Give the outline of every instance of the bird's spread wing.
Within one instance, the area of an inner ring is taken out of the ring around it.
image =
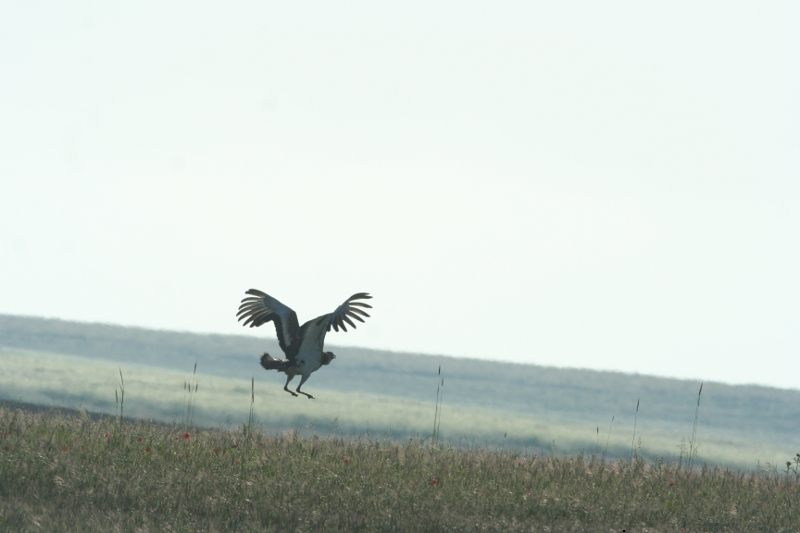
[[[355,329],[356,325],[351,318],[363,323],[364,321],[361,317],[367,317],[371,316],[360,308],[371,308],[371,305],[358,301],[373,298],[367,293],[357,293],[350,297],[333,312],[317,319],[327,323],[325,332],[330,331],[331,327],[338,332],[340,327],[346,332],[345,322]]]
[[[299,325],[296,313],[290,308],[264,292],[254,289],[250,289],[245,294],[252,295],[243,299],[237,313],[238,321],[245,320],[243,326],[257,327],[270,321],[274,321],[279,342],[281,348],[288,357],[292,357],[297,350],[297,342],[299,338]]]
[[[357,293],[349,298],[331,313],[316,318],[305,323],[300,330],[300,337],[302,340],[301,350],[309,343],[317,343],[321,351],[325,335],[332,328],[338,332],[340,328],[346,332],[346,324],[355,329],[356,325],[353,320],[364,322],[363,317],[371,316],[361,308],[371,308],[372,306],[359,300],[372,299],[372,297],[367,293]]]

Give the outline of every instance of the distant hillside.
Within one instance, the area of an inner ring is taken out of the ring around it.
[[[556,368],[354,348],[326,345],[338,355],[332,364],[312,376],[305,388],[314,394],[326,390],[412,399],[433,404],[436,394],[438,366],[443,368],[445,406],[502,410],[558,421],[585,424],[588,433],[606,431],[613,415],[615,427],[632,426],[637,400],[641,402],[637,420],[640,428],[655,427],[688,435],[691,431],[700,382],[609,372]],[[258,365],[258,356],[266,350],[276,355],[281,353],[276,341],[242,336],[206,335],[16,316],[0,315],[0,346],[73,355],[127,365],[135,364],[189,372],[197,361],[199,373],[247,381],[254,375],[259,382],[274,383],[274,391],[281,391],[283,376],[264,372]],[[701,432],[753,439],[764,442],[782,442],[795,451],[800,450],[800,440],[795,425],[800,413],[800,391],[754,386],[734,386],[711,382],[704,384],[700,414]]]

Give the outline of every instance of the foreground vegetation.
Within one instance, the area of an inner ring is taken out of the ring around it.
[[[255,412],[268,431],[296,427],[305,436],[330,434],[336,419],[339,434],[391,434],[403,439],[431,432],[438,386],[444,378],[441,432],[444,439],[458,443],[460,439],[489,446],[549,451],[554,440],[559,452],[600,454],[619,458],[629,456],[633,433],[649,457],[680,455],[682,442],[692,436],[699,382],[620,373],[546,367],[325,345],[338,355],[334,363],[315,373],[306,388],[321,401],[301,402],[282,391],[284,376],[262,370],[257,359],[265,349],[274,355],[282,353],[275,339],[151,330],[0,314],[0,399],[74,408],[80,405],[93,412],[113,414],[121,369],[126,382],[125,411],[134,417],[166,421],[182,418],[184,381],[191,378],[195,362],[199,384],[194,422],[203,426],[236,425],[247,417],[251,378],[255,377]],[[700,460],[749,470],[767,462],[779,463],[800,450],[800,436],[795,422],[800,416],[800,390],[704,383],[699,424]],[[259,333],[274,337],[274,330],[259,329]],[[328,343],[344,337],[329,337]]]
[[[0,407],[0,531],[588,531],[796,531],[800,526],[800,502],[794,470],[743,472],[712,468],[690,469],[678,463],[633,461],[607,462],[597,457],[525,456],[515,452],[435,446],[414,440],[403,443],[370,439],[301,438],[295,433],[269,437],[245,425],[236,431],[190,429],[147,422],[119,422],[111,418],[94,420],[87,414],[39,413]]]
[[[613,458],[629,458],[634,435],[639,453],[651,457],[678,458],[691,439],[698,387],[686,393],[685,403],[693,409],[683,413],[684,425],[671,425],[646,408],[663,398],[643,390],[637,426],[634,433],[634,417],[616,412],[592,424],[569,415],[582,409],[593,397],[590,391],[575,390],[574,398],[561,401],[572,406],[572,412],[554,404],[551,412],[520,412],[488,406],[470,406],[453,399],[455,385],[448,376],[437,403],[437,380],[418,379],[432,386],[417,397],[326,389],[316,382],[323,372],[314,373],[314,401],[293,397],[282,390],[283,375],[255,373],[254,412],[266,434],[293,428],[303,436],[322,435],[361,435],[368,433],[406,441],[407,437],[420,438],[431,433],[437,405],[441,407],[437,425],[443,440],[462,445],[514,448],[533,453],[549,453],[554,443],[559,453],[604,455]],[[122,365],[106,360],[0,347],[0,400],[70,408],[81,407],[91,412],[111,414],[119,411],[118,396],[124,375],[124,413],[130,417],[168,422],[175,421],[207,427],[235,427],[248,416],[252,381],[200,373],[191,374],[192,366],[181,372],[153,366]],[[784,409],[782,404],[766,407],[745,393],[738,403],[748,408],[734,409],[727,416],[712,405],[719,389],[704,387],[700,416],[699,447],[696,451],[701,461],[749,470],[767,462],[780,463],[800,449],[798,434],[766,433],[752,420],[788,425],[800,412]],[[193,418],[186,418],[187,381],[200,388],[192,396]],[[534,396],[546,388],[543,384],[527,391]],[[636,414],[637,400],[633,401],[630,415]],[[776,412],[783,413],[783,420],[776,422]],[[792,391],[781,391],[791,399]],[[735,419],[736,431],[729,426]]]

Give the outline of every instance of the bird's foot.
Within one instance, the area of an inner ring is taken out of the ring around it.
[[[287,392],[291,394],[295,397],[296,397],[299,395],[294,392],[290,390],[286,389],[283,389]]]
[[[302,391],[297,390],[297,393],[301,394],[309,398],[310,399],[316,399],[311,395]]]

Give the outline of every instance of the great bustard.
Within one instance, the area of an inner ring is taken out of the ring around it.
[[[351,318],[364,323],[362,318],[371,316],[360,308],[372,308],[369,304],[358,301],[373,298],[367,293],[357,293],[349,298],[332,312],[316,318],[305,323],[300,328],[295,311],[263,292],[255,289],[250,289],[245,293],[252,296],[243,298],[237,314],[239,322],[244,319],[243,326],[257,327],[272,321],[275,325],[280,347],[286,356],[286,360],[276,359],[265,352],[260,359],[261,366],[268,370],[277,370],[286,374],[287,378],[284,390],[295,396],[302,394],[313,400],[313,396],[300,390],[310,375],[324,365],[328,365],[335,356],[332,352],[323,352],[323,346],[326,333],[332,328],[338,332],[340,328],[346,332],[345,323],[355,329],[356,325]],[[288,385],[296,375],[302,376],[295,393],[288,389]]]

